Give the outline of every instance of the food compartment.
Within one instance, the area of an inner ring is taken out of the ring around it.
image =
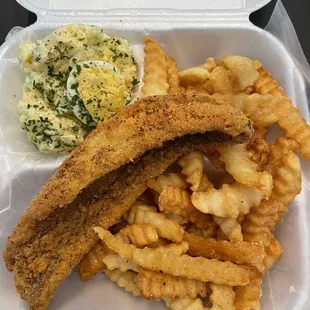
[[[282,44],[271,35],[249,24],[230,27],[219,24],[209,28],[175,28],[162,31],[152,30],[137,31],[133,29],[119,30],[103,27],[104,31],[109,35],[121,36],[127,39],[132,46],[139,66],[141,80],[143,65],[143,49],[142,40],[145,35],[150,35],[162,44],[167,54],[175,58],[180,70],[203,63],[208,56],[218,58],[224,55],[233,54],[241,55],[260,60],[285,90],[287,94],[304,113],[305,118],[309,120],[303,82],[290,57]],[[42,38],[61,25],[56,25],[40,28],[35,25],[10,38],[6,45],[1,62],[0,100],[1,130],[0,140],[1,152],[10,154],[5,170],[1,176],[0,182],[2,191],[0,217],[1,223],[5,223],[1,228],[0,249],[3,253],[7,237],[22,213],[47,179],[61,162],[64,156],[42,154],[27,140],[26,133],[19,128],[17,102],[21,99],[24,77],[14,53],[20,42],[28,38]],[[284,248],[284,252],[278,263],[265,276],[263,286],[262,309],[302,309],[305,305],[309,288],[309,281],[304,275],[309,268],[309,242],[307,234],[307,222],[310,218],[307,206],[310,196],[308,189],[309,164],[303,162],[304,181],[302,192],[291,205],[289,212],[282,223],[278,225],[276,234]],[[75,272],[61,285],[51,305],[51,309],[97,309],[103,305],[108,305],[109,309],[165,309],[164,304],[153,302],[149,304],[124,292],[102,275],[98,275],[85,285]],[[17,309],[25,304],[20,302],[14,286],[13,275],[6,270],[2,259],[0,265],[0,305],[5,309]]]

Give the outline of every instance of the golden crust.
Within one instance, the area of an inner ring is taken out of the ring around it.
[[[120,256],[130,258],[137,264],[146,269],[159,272],[170,274],[174,276],[187,277],[187,278],[204,282],[214,282],[212,283],[234,286],[238,285],[242,286],[249,283],[249,275],[246,268],[247,267],[236,265],[230,262],[223,262],[213,259],[209,260],[201,257],[194,258],[187,255],[176,256],[176,255],[169,253],[162,253],[155,249],[150,249],[146,248],[142,249],[138,249],[132,245],[127,245],[120,240],[116,238],[109,232],[99,227],[94,228],[98,234],[111,250],[116,251]]]
[[[207,296],[208,287],[207,283],[202,282],[195,280],[189,279],[182,277],[176,277],[171,275],[153,271],[143,269],[139,272],[137,284],[141,295],[144,299],[150,300],[153,298],[158,301],[165,297],[171,299],[177,297],[184,298],[188,296],[191,298],[195,298],[199,295],[205,297]]]
[[[235,288],[235,310],[257,309],[258,310],[260,309],[260,304],[259,300],[262,295],[261,283],[262,283],[263,274],[255,269],[256,268],[251,268],[250,270],[249,268],[250,276],[250,283],[247,285],[242,287],[240,286]]]
[[[155,95],[162,95],[167,93],[169,88],[168,79],[168,69],[167,56],[161,45],[155,40],[149,37],[146,37],[142,40],[145,45],[144,52],[145,52],[144,67],[144,74],[143,81],[142,94],[146,96]]]
[[[199,256],[204,257],[210,259],[217,259],[221,261],[230,261],[234,263],[239,264],[261,268],[265,254],[263,245],[240,241],[217,241],[212,238],[204,238],[191,233],[185,232],[183,238],[183,240],[188,242],[189,246],[188,254],[192,256]]]
[[[169,94],[178,93],[182,91],[182,87],[180,85],[176,60],[171,57],[168,56],[167,59],[167,67],[168,81],[169,87],[168,92]]]
[[[255,67],[259,74],[259,78],[255,81],[254,86],[255,92],[256,92],[262,95],[269,94],[275,97],[284,96],[285,96],[284,89],[279,86],[277,82],[271,75],[262,65],[259,61],[255,60],[254,63]]]

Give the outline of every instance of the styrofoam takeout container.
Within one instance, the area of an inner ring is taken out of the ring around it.
[[[142,38],[148,34],[161,42],[166,52],[177,60],[180,69],[186,68],[202,63],[209,56],[219,57],[229,54],[237,54],[260,60],[285,89],[287,94],[309,122],[309,115],[304,81],[292,58],[282,43],[272,35],[250,23],[249,14],[265,5],[271,0],[180,0],[176,1],[154,0],[135,1],[129,0],[118,1],[112,0],[18,0],[20,4],[38,15],[38,20],[34,25],[18,31],[13,30],[0,50],[0,252],[3,252],[7,238],[23,211],[64,157],[42,154],[27,141],[25,132],[20,129],[18,119],[17,103],[21,98],[24,79],[16,57],[16,49],[22,41],[29,39],[34,41],[45,36],[62,25],[70,23],[85,23],[99,25],[107,34],[125,37],[133,47],[141,71],[143,67],[143,53]],[[262,310],[309,309],[309,232],[310,214],[306,204],[310,199],[309,185],[310,165],[302,160],[303,172],[303,184],[302,194],[297,196],[283,222],[279,225],[276,234],[284,248],[284,253],[278,263],[266,274],[263,285]],[[131,296],[111,283],[103,275],[98,275],[86,284],[82,283],[74,271],[71,276],[61,285],[49,309],[137,309],[164,309],[164,304],[155,302],[147,303]],[[6,269],[2,258],[0,264],[0,309],[6,310],[28,309],[15,290],[13,276]]]

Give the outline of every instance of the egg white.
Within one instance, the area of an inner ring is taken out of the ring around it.
[[[121,76],[120,72],[116,67],[109,63],[103,61],[93,60],[84,61],[77,64],[71,71],[67,81],[67,85],[66,89],[69,102],[77,102],[73,98],[78,98],[77,104],[71,105],[72,111],[73,113],[81,122],[90,126],[94,126],[97,124],[95,120],[93,120],[90,114],[87,110],[83,102],[82,97],[81,99],[77,88],[72,86],[77,85],[77,76],[80,70],[86,66],[90,68],[99,67],[105,67],[116,73]],[[125,99],[124,102],[125,105]]]

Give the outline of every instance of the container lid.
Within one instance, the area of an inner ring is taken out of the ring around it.
[[[111,10],[148,10],[154,9],[159,10],[168,10],[170,9],[182,11],[229,11],[232,13],[251,13],[261,8],[272,0],[174,0],[170,1],[164,0],[122,0],[120,1],[112,0],[34,0],[17,0],[22,6],[38,15],[53,15],[58,12],[65,13],[66,11],[73,12],[99,11],[104,12]]]

